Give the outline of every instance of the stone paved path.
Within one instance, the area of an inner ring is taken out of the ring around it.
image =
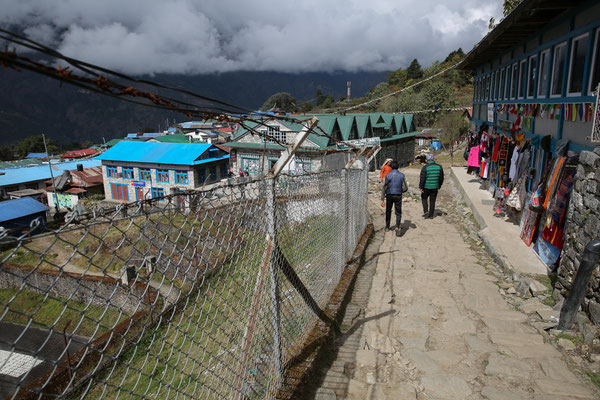
[[[420,199],[406,199],[403,205],[403,222],[408,229],[402,237],[383,230],[384,218],[373,176],[373,193],[370,198],[370,210],[377,234],[367,249],[367,262],[360,274],[344,319],[344,334],[331,352],[330,364],[321,367],[322,373],[309,396],[319,399],[587,399],[600,398],[592,385],[569,367],[567,359],[550,341],[541,328],[535,328],[534,318],[514,308],[500,289],[502,277],[485,257],[484,252],[468,239],[454,215],[453,204],[458,203],[449,178],[440,199],[440,209],[448,212],[431,220],[423,220]],[[410,185],[415,189],[417,169],[407,171]]]

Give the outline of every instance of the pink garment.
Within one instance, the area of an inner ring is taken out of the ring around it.
[[[475,146],[470,149],[470,151],[468,159],[468,167],[479,167],[479,146]]]

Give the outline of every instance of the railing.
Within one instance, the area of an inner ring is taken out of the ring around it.
[[[318,319],[329,321],[324,309],[340,279],[345,266],[367,224],[367,170],[342,170],[297,176],[288,175],[220,186],[206,191],[192,191],[126,205],[109,210],[97,209],[86,215],[69,215],[69,222],[59,227],[34,226],[21,232],[0,231],[0,378],[0,395],[10,398],[54,397],[112,399],[117,397],[166,398],[274,398],[281,389],[287,363],[301,353]]]

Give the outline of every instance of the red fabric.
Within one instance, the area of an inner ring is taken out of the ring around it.
[[[498,161],[498,157],[500,146],[503,140],[502,138],[498,138],[494,146],[492,154],[492,162],[496,162]]]

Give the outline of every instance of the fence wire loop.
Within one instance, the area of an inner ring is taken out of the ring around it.
[[[69,214],[60,227],[35,219],[26,230],[0,230],[0,393],[4,398],[88,398],[93,399],[134,398],[249,399],[281,396],[287,366],[302,354],[310,340],[310,334],[320,320],[332,322],[324,311],[367,224],[367,171],[350,169],[249,181],[231,181],[210,190],[186,192],[105,209],[97,206]]]

